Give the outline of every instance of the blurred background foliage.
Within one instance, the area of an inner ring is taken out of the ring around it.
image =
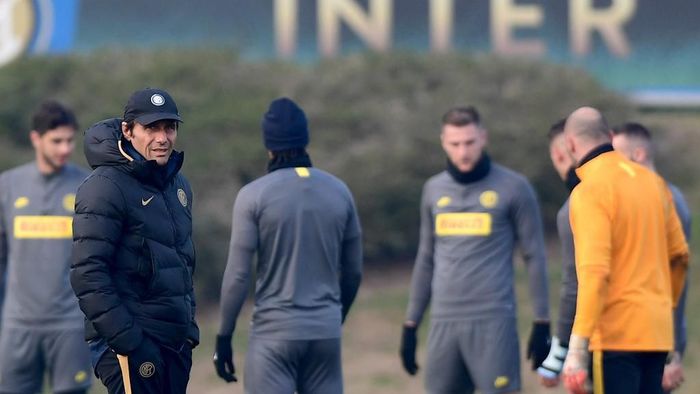
[[[553,230],[555,212],[566,196],[566,190],[550,166],[546,134],[550,125],[580,105],[591,105],[602,110],[612,124],[630,120],[644,121],[652,129],[659,144],[659,166],[662,173],[683,188],[692,202],[697,201],[696,165],[692,149],[700,144],[697,128],[699,113],[683,111],[641,112],[620,95],[607,90],[581,70],[533,61],[462,55],[429,56],[399,53],[385,55],[369,54],[301,66],[289,63],[244,61],[228,50],[165,50],[124,53],[114,50],[74,56],[24,59],[0,69],[0,171],[33,158],[28,139],[32,111],[46,98],[58,99],[74,108],[81,123],[81,131],[103,118],[120,116],[130,92],[148,86],[165,88],[175,97],[184,120],[178,136],[177,149],[187,152],[183,170],[194,188],[195,232],[198,260],[196,279],[200,300],[215,301],[218,297],[221,276],[225,266],[230,230],[231,208],[239,187],[265,173],[266,155],[261,141],[260,120],[270,100],[283,95],[293,98],[306,110],[311,130],[310,153],[315,166],[327,170],[345,180],[355,196],[363,226],[367,264],[410,261],[415,253],[418,233],[418,204],[423,181],[444,168],[446,159],[439,145],[440,117],[451,106],[470,104],[477,107],[489,132],[489,152],[495,160],[528,176],[537,191],[543,208],[543,219],[550,234]],[[86,166],[80,134],[74,161]]]

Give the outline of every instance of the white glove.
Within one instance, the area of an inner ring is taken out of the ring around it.
[[[558,337],[554,336],[553,335],[550,350],[547,357],[537,370],[537,373],[544,378],[549,379],[556,379],[562,370],[564,361],[568,352],[568,348],[562,346]]]

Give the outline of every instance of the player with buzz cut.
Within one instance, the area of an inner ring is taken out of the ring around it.
[[[429,179],[422,190],[420,242],[414,268],[406,318],[403,327],[400,353],[404,369],[413,376],[418,370],[416,359],[417,331],[426,309],[431,305],[431,321],[428,342],[425,387],[430,394],[453,393],[512,393],[521,390],[519,345],[516,321],[516,300],[514,288],[514,249],[519,245],[526,263],[535,319],[526,354],[532,361],[532,370],[536,369],[545,358],[549,349],[550,333],[546,260],[540,211],[534,190],[524,176],[491,161],[485,150],[487,134],[475,107],[458,107],[449,110],[442,118],[441,143],[448,157],[446,170]]]
[[[574,258],[573,237],[569,221],[569,203],[568,198],[557,215],[557,224],[562,250],[562,284],[557,337],[553,337],[552,344],[549,355],[538,371],[542,385],[546,387],[555,387],[559,381],[559,376],[568,348],[568,340],[571,333],[576,307],[577,283]],[[613,129],[613,148],[629,159],[655,171],[653,146],[650,133],[643,125],[636,123],[626,123]],[[687,290],[687,280],[682,295],[674,314],[674,326],[675,348],[664,369],[663,388],[667,391],[678,388],[683,382],[683,369],[681,360],[687,341],[684,309]],[[565,120],[561,120],[550,129],[550,153],[553,165],[571,191],[580,182],[575,172],[575,161],[566,150],[563,133]],[[679,189],[669,183],[676,211],[680,219],[686,239],[690,238],[691,218],[688,207]]]
[[[57,101],[45,101],[33,116],[33,127],[29,135],[36,156],[34,161],[0,174],[0,288],[0,294],[6,295],[2,307],[2,322],[0,326],[0,393],[35,393],[41,391],[46,372],[53,393],[68,394],[86,393],[91,383],[90,353],[84,339],[83,316],[69,282],[72,239],[72,222],[76,191],[88,172],[68,162],[76,144],[74,139],[78,123],[72,111]]]
[[[614,128],[613,146],[615,150],[619,152],[629,159],[656,172],[654,161],[654,148],[651,133],[646,127],[639,123],[629,122]],[[674,310],[674,350],[667,359],[667,363],[664,369],[662,384],[664,391],[670,391],[679,387],[684,382],[682,359],[687,342],[685,311],[688,284],[686,279],[681,296],[677,306]],[[681,191],[674,184],[666,183],[672,194],[676,212],[679,216],[686,240],[689,242],[691,234],[691,216],[689,208]]]
[[[662,379],[667,353],[673,349],[673,309],[679,300],[685,281],[689,252],[681,224],[673,203],[673,197],[664,180],[648,168],[632,161],[613,149],[611,133],[604,116],[596,108],[582,107],[569,114],[564,131],[565,148],[577,160],[576,172],[581,181],[572,191],[570,199],[570,222],[574,240],[576,272],[578,281],[576,313],[562,374],[565,387],[570,393],[581,394],[590,392],[599,393],[649,394],[662,393]]]

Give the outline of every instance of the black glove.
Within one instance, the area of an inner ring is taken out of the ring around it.
[[[403,366],[406,371],[409,375],[415,375],[419,368],[415,361],[416,355],[417,340],[416,333],[417,329],[418,328],[404,325],[401,341],[400,350],[400,354]]]
[[[533,371],[537,369],[547,357],[550,349],[551,340],[550,333],[550,322],[534,322],[530,337],[528,342],[527,353],[527,359],[532,361],[532,369]]]
[[[217,335],[216,342],[216,349],[212,359],[218,376],[227,382],[238,382],[237,378],[235,375],[235,367],[233,361],[233,352],[231,342],[232,338],[229,334],[228,336]]]

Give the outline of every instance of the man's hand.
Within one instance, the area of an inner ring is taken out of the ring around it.
[[[532,361],[532,371],[536,370],[542,363],[546,359],[549,352],[551,339],[550,334],[550,322],[534,322],[530,337],[528,342],[527,353],[527,359]]]
[[[572,334],[569,345],[569,349],[563,367],[563,377],[564,385],[568,393],[573,394],[586,394],[590,392],[592,386],[589,378],[588,367],[590,359],[590,354],[588,350],[589,340]]]
[[[417,338],[416,334],[417,328],[414,322],[406,322],[403,327],[400,349],[400,354],[403,366],[406,371],[409,375],[415,375],[419,368],[415,360],[416,356]]]
[[[554,336],[552,339],[551,347],[548,356],[537,370],[537,372],[540,378],[540,384],[545,387],[551,388],[557,386],[559,382],[559,376],[562,370],[563,364],[568,351],[568,346],[563,346],[560,342],[558,337]]]
[[[674,351],[664,369],[662,384],[663,391],[669,392],[673,390],[678,389],[684,380],[683,368],[681,358],[679,353]]]
[[[218,376],[227,382],[238,382],[237,378],[235,375],[235,367],[233,361],[233,352],[231,342],[232,338],[229,334],[228,336],[217,335],[216,342],[216,349],[212,359]]]

